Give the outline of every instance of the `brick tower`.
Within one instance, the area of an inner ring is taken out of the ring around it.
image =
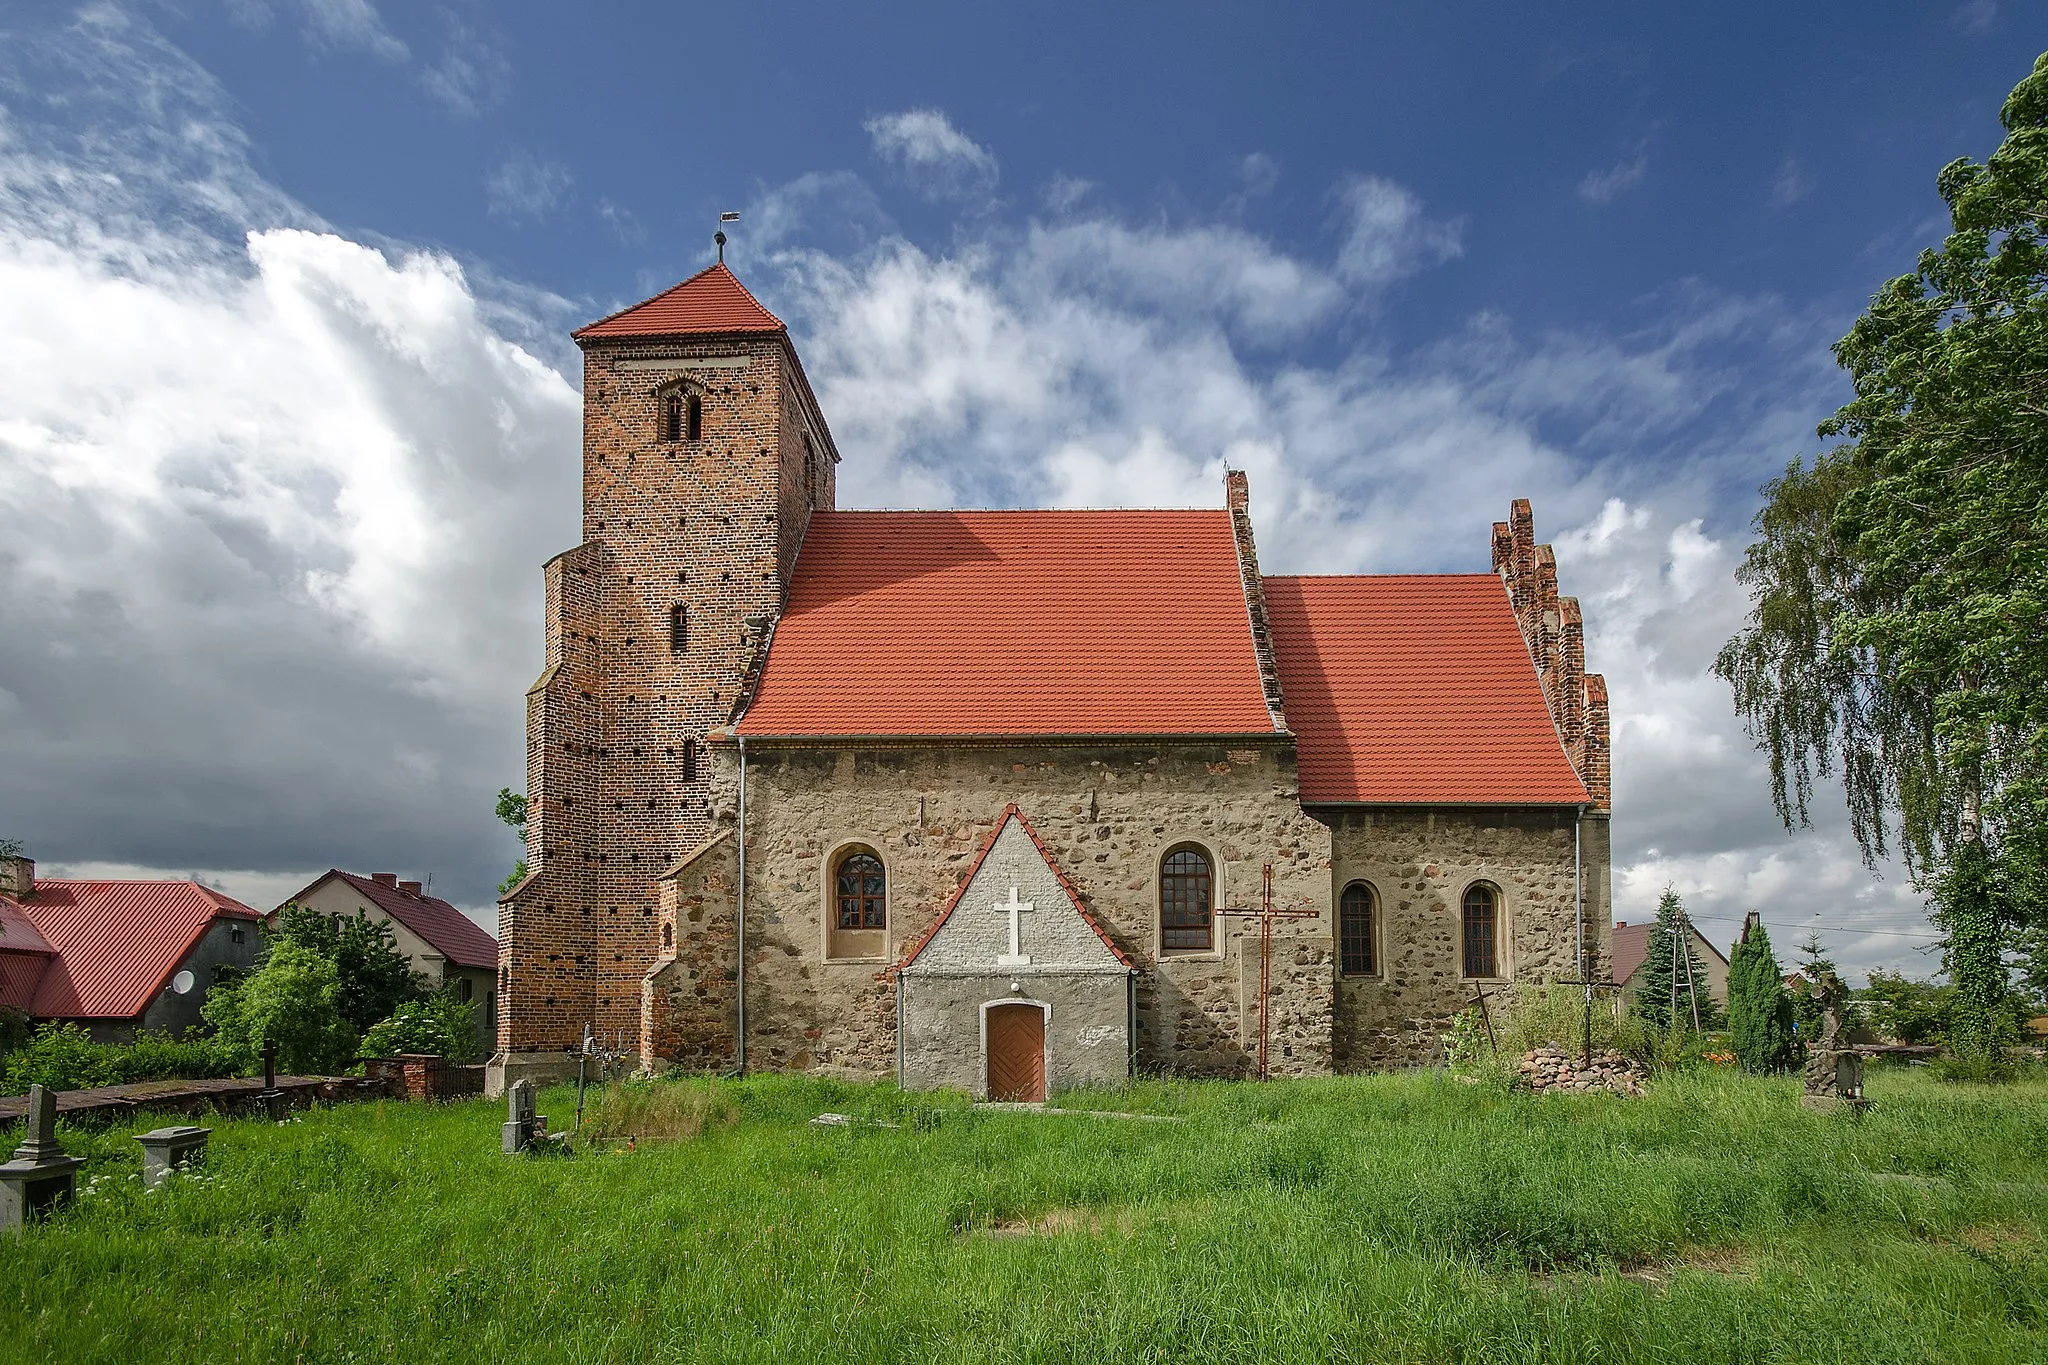
[[[572,334],[584,353],[583,542],[545,565],[546,666],[528,693],[528,877],[501,900],[498,1058],[492,1082],[553,1070],[588,1022],[600,1030],[638,1033],[641,980],[660,949],[655,909],[658,874],[707,835],[720,800],[703,747],[706,732],[727,722],[781,607],[812,511],[834,506],[836,449],[784,324],[759,304],[721,262],[656,296]]]

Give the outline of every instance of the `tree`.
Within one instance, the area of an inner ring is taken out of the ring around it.
[[[1909,980],[1901,974],[1876,969],[1869,972],[1868,987],[1864,994],[1868,1019],[1877,1033],[1903,1044],[1940,1043],[1948,1034],[1954,1003],[1954,988],[1929,982]]]
[[[1841,441],[1767,485],[1754,543],[1738,576],[1753,595],[1749,625],[1723,648],[1715,664],[1771,768],[1774,802],[1787,827],[1806,824],[1816,779],[1840,775],[1855,836],[1871,864],[1896,844],[1947,936],[1947,968],[1958,993],[1951,1045],[1984,1055],[1996,1046],[2006,981],[2004,942],[2013,924],[2040,916],[2048,851],[2048,515],[2048,213],[2048,55],[2043,55],[2000,110],[2006,138],[1985,164],[1959,158],[1936,177],[1952,226],[1940,249],[1924,251],[1914,273],[1889,281],[1834,351],[1854,383],[1854,397],[1818,430]]]
[[[1692,933],[1678,895],[1668,887],[1660,899],[1657,920],[1650,933],[1645,958],[1634,977],[1634,1012],[1641,1018],[1665,1028],[1693,1026],[1696,1012],[1700,1028],[1711,1029],[1720,1022],[1704,966],[1692,942]]]
[[[407,957],[399,951],[389,923],[370,919],[360,910],[352,917],[332,916],[290,902],[280,910],[273,942],[293,944],[321,956],[335,966],[338,982],[337,1010],[352,1032],[359,1035],[377,1021],[387,1018],[401,1002],[424,999],[432,993],[428,981],[413,970]]]
[[[1802,1041],[1819,1035],[1823,1013],[1820,986],[1827,977],[1840,975],[1836,963],[1824,953],[1824,945],[1817,932],[1810,931],[1799,945],[1801,960],[1797,970],[1802,982],[1790,994],[1795,1030]]]
[[[527,808],[527,797],[504,787],[497,796],[496,817],[516,832],[523,844],[526,836]],[[510,874],[499,886],[500,896],[507,894],[527,877],[527,862],[523,852]]]
[[[475,1061],[480,1050],[476,1036],[476,1005],[459,999],[453,991],[445,989],[428,999],[401,1003],[391,1017],[372,1026],[365,1034],[360,1049],[367,1056],[387,1057],[409,1052],[439,1055],[459,1064]]]
[[[1782,975],[1763,924],[1752,916],[1732,953],[1728,979],[1729,1015],[1733,1049],[1742,1068],[1756,1075],[1782,1071],[1792,1064],[1796,1051],[1791,1003],[1783,986]]]
[[[217,1043],[244,1073],[258,1066],[264,1041],[276,1041],[280,1065],[287,1071],[330,1075],[353,1063],[358,1036],[339,1012],[343,984],[333,961],[288,939],[271,943],[259,968],[241,980],[213,988],[201,1009],[202,1018],[216,1030]]]

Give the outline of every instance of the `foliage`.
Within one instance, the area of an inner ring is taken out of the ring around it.
[[[1731,955],[1728,984],[1730,1026],[1733,1052],[1744,1070],[1757,1075],[1786,1070],[1796,1059],[1792,1006],[1783,985],[1782,975],[1764,926],[1759,922],[1748,925]]]
[[[15,858],[23,856],[25,852],[25,844],[19,839],[8,837],[0,837],[0,859]]]
[[[1664,1028],[1677,1023],[1709,1031],[1720,1024],[1719,1011],[1679,897],[1668,886],[1660,898],[1657,918],[1649,936],[1645,958],[1633,977],[1633,1009],[1638,1017]]]
[[[1870,1073],[1874,1107],[1851,1122],[1801,1109],[1797,1081],[1702,1068],[1667,1078],[1642,1099],[1561,1096],[1534,1104],[1426,1072],[1262,1084],[1177,1081],[1098,1092],[1104,1109],[1175,1115],[1173,1122],[992,1112],[883,1085],[775,1075],[718,1084],[739,1118],[687,1141],[593,1145],[565,1163],[499,1159],[502,1102],[339,1104],[280,1127],[253,1117],[211,1119],[210,1178],[143,1195],[133,1127],[59,1129],[68,1148],[87,1159],[80,1200],[0,1255],[8,1359],[192,1361],[398,1359],[428,1365],[516,1356],[541,1360],[1087,1360],[1663,1361],[2004,1362],[2048,1359],[2048,1195],[2041,1188],[2048,1085],[2036,1079],[1997,1091],[1934,1084],[1921,1067]],[[567,1128],[575,1090],[553,1086],[538,1097],[552,1129]],[[826,1110],[903,1126],[809,1127]]]
[[[235,1073],[234,1059],[197,1027],[181,1037],[141,1030],[130,1043],[97,1043],[85,1028],[74,1022],[51,1022],[38,1026],[30,1037],[0,1059],[0,1093],[19,1094],[35,1083],[63,1091],[158,1080],[220,1077]]]
[[[498,795],[495,814],[499,820],[514,830],[523,843],[526,836],[528,797],[503,787]],[[528,872],[526,858],[521,854],[509,876],[499,885],[499,895],[504,896],[526,878]]]
[[[334,916],[290,902],[279,911],[273,943],[289,943],[316,954],[334,964],[338,981],[337,1010],[352,1033],[359,1034],[376,1022],[389,1017],[401,1002],[426,999],[431,988],[398,949],[389,921],[370,919],[360,908],[353,917]]]
[[[1950,937],[1949,970],[1958,990],[1954,1043],[1977,1052],[1996,1046],[1993,1004],[2003,991],[2002,939],[2013,922],[2041,915],[2048,842],[2048,426],[2048,63],[2044,54],[2000,111],[2007,138],[1985,164],[1955,160],[1936,179],[1953,229],[1938,250],[1923,252],[1916,273],[1891,280],[1835,349],[1856,393],[1819,431],[1843,440],[1769,485],[1741,578],[1753,596],[1751,623],[1721,650],[1715,670],[1732,684],[1736,706],[1770,760],[1775,804],[1787,825],[1807,822],[1815,778],[1840,773],[1855,834],[1871,862],[1895,841],[1917,879],[1934,892],[1937,921]]]
[[[390,1057],[405,1053],[440,1055],[453,1062],[466,1064],[475,1061],[480,1050],[476,1034],[476,1006],[462,1001],[446,989],[425,1000],[402,1002],[390,1017],[372,1026],[365,1034],[359,1050],[366,1056]]]
[[[1828,977],[1840,975],[1836,963],[1825,954],[1823,943],[1817,932],[1809,932],[1799,945],[1801,960],[1797,970],[1801,980],[1788,993],[1793,1012],[1795,1031],[1801,1041],[1818,1036],[1821,1029],[1823,1013],[1818,985]]]
[[[253,1072],[260,1064],[261,1050],[266,1039],[277,1042],[279,1066],[286,1072],[333,1074],[348,1066],[356,1055],[357,1035],[341,1013],[342,981],[334,962],[318,952],[284,937],[270,944],[259,968],[241,981],[213,987],[202,1007],[202,1016],[216,1031],[218,1044],[241,1072]]]
[[[1899,973],[1871,970],[1863,1000],[1871,1026],[1882,1036],[1909,1045],[1936,1044],[1946,1040],[1955,992],[1953,987],[1908,979]]]
[[[35,1027],[27,1015],[18,1010],[8,1007],[0,1007],[0,1057],[4,1057],[27,1044],[35,1032]]]
[[[582,1133],[597,1142],[632,1139],[684,1139],[732,1126],[739,1119],[739,1106],[728,1083],[706,1078],[655,1079],[634,1077],[603,1086],[588,1097]]]

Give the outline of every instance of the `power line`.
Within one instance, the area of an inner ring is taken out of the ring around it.
[[[1897,931],[1872,928],[1833,926],[1818,924],[1759,921],[1767,926],[1789,930],[1808,930],[1852,934],[1864,934],[1925,939],[1939,941],[1948,937],[1942,934],[1912,931]],[[1731,923],[1741,923],[1741,919],[1732,916],[1692,914],[1688,912],[1689,919]]]

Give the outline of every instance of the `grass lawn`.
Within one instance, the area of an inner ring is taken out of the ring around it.
[[[358,1105],[310,1113],[295,1123],[216,1122],[209,1175],[144,1195],[131,1126],[62,1133],[98,1181],[71,1211],[0,1251],[0,1358],[43,1361],[641,1360],[2048,1361],[2048,1084],[1944,1086],[1913,1072],[1873,1073],[1875,1110],[1859,1119],[1803,1112],[1795,1083],[1699,1073],[1661,1081],[1647,1099],[1512,1096],[1427,1073],[1307,1082],[1142,1084],[1069,1102],[1181,1116],[1169,1122],[968,1110],[961,1101],[787,1077],[724,1085],[739,1119],[697,1138],[533,1160],[498,1155],[498,1103]],[[823,1109],[889,1120],[903,1127],[810,1128]],[[547,1091],[540,1106],[561,1128],[573,1109],[573,1091]]]

